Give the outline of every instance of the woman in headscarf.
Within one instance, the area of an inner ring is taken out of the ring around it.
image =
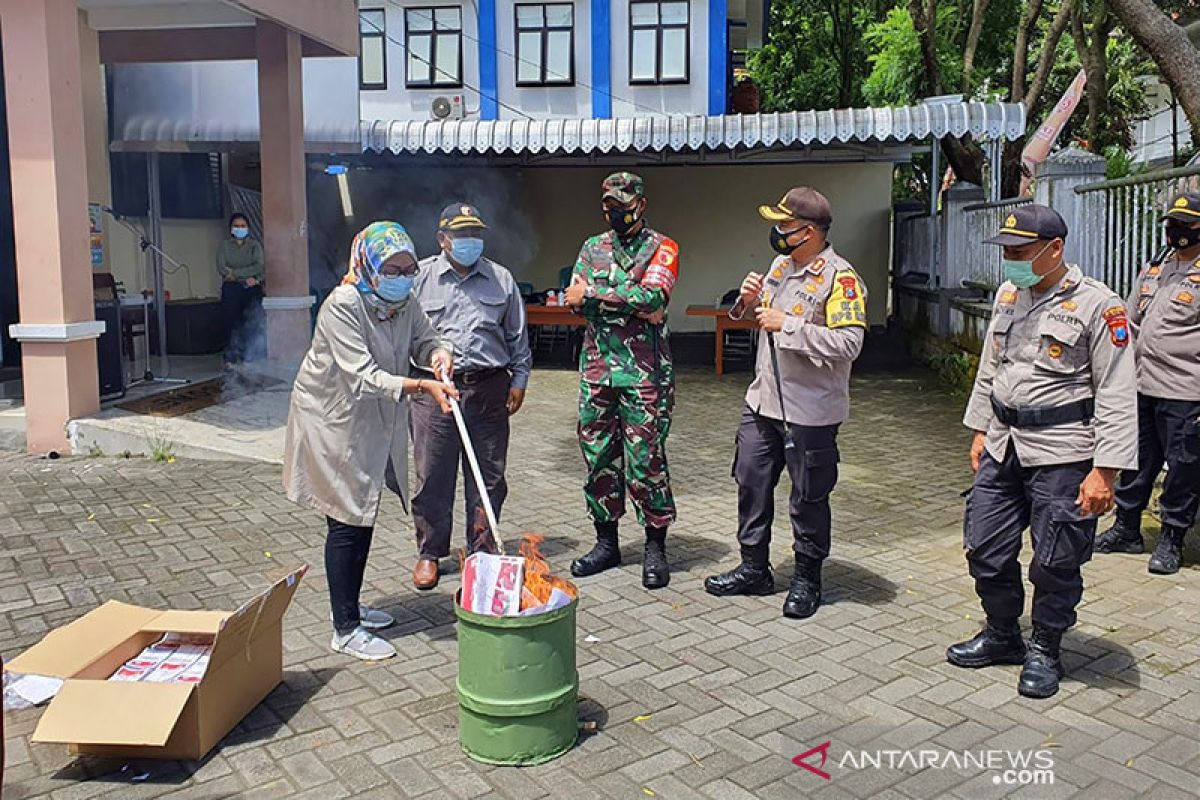
[[[394,222],[374,222],[358,234],[352,243],[349,270],[341,285],[332,291],[318,314],[313,340],[294,383],[285,444],[284,485],[288,498],[322,512],[328,518],[325,557],[334,629],[331,649],[366,660],[380,660],[397,654],[392,645],[372,632],[395,622],[389,614],[359,605],[360,591],[382,491],[385,484],[407,504],[408,395],[429,393],[446,413],[458,391],[439,380],[405,378],[411,362],[431,369],[440,378],[452,374],[451,351],[409,292],[419,268],[413,243],[403,227]]]

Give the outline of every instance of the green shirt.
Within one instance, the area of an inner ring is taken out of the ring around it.
[[[223,241],[219,246],[216,257],[217,269],[221,280],[228,280],[230,271],[234,280],[241,281],[253,278],[261,282],[265,274],[265,265],[262,247],[258,241],[248,237],[244,240],[238,241],[231,237]]]

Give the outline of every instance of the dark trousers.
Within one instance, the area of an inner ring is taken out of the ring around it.
[[[466,540],[469,553],[481,550],[496,552],[495,542],[452,414],[444,414],[429,396],[415,396],[412,403],[411,420],[415,468],[415,488],[412,503],[420,559],[438,559],[449,555],[453,520],[453,506],[460,465],[463,474],[466,517]],[[508,491],[505,474],[510,428],[506,403],[511,378],[505,370],[497,370],[478,382],[473,382],[470,375],[455,376],[455,384],[460,393],[460,405],[497,520]]]
[[[236,281],[227,281],[222,284],[221,303],[223,316],[229,335],[229,341],[225,353],[225,361],[235,363],[246,360],[248,355],[252,358],[256,356],[254,344],[260,332],[260,323],[263,292],[261,283],[253,288]]]
[[[1138,518],[1149,503],[1154,484],[1164,464],[1168,467],[1160,499],[1162,525],[1186,529],[1195,523],[1200,499],[1200,402],[1171,400],[1151,397],[1138,393],[1139,438],[1138,469],[1122,472],[1116,490],[1116,504],[1122,516]]]
[[[327,517],[328,530],[325,546],[325,563],[334,627],[339,635],[348,635],[360,624],[360,596],[374,528],[349,525]]]
[[[829,555],[831,538],[831,514],[829,497],[837,481],[839,456],[836,441],[839,426],[790,426],[794,448],[786,451],[783,423],[760,415],[745,406],[737,434],[733,473],[738,485],[739,544],[744,548],[765,548],[771,542],[771,529],[774,513],[774,491],[785,465],[793,484],[789,505],[795,553],[812,559],[823,560]]]
[[[1002,463],[985,452],[968,498],[964,520],[964,545],[969,568],[986,616],[999,620],[1017,620],[1024,611],[1024,591],[1019,558],[1026,526],[1031,530],[1033,553],[1029,574],[1034,589],[1032,622],[1061,631],[1076,624],[1076,607],[1082,597],[1083,585],[1081,566],[1091,558],[1098,518],[1081,516],[1075,503],[1083,480],[1093,468],[1090,461],[1051,466],[1023,468],[1011,443]]]

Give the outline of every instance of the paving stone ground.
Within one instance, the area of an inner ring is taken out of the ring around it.
[[[669,589],[650,594],[639,587],[639,532],[625,526],[624,568],[582,581],[578,653],[584,716],[600,722],[600,731],[551,764],[525,769],[487,767],[465,759],[456,742],[454,574],[431,593],[416,593],[409,581],[414,554],[411,527],[395,500],[386,499],[363,596],[400,620],[387,634],[401,654],[390,662],[369,666],[332,653],[321,557],[322,520],[281,497],[277,466],[105,459],[35,460],[12,454],[0,456],[0,654],[11,655],[108,598],[177,608],[233,608],[293,564],[313,565],[285,621],[285,681],[200,763],[108,761],[70,756],[62,747],[29,744],[40,711],[7,712],[4,799],[183,798],[503,797],[508,798],[789,798],[1192,797],[1200,787],[1200,573],[1193,546],[1188,569],[1171,578],[1148,576],[1144,557],[1099,557],[1085,567],[1086,592],[1078,626],[1065,640],[1070,675],[1058,697],[1038,703],[1016,695],[1017,666],[965,672],[944,663],[945,646],[976,631],[980,615],[961,552],[961,492],[969,483],[960,405],[918,371],[856,376],[852,420],[842,429],[842,478],[834,497],[835,536],[822,612],[804,623],[781,618],[782,597],[715,599],[702,592],[701,578],[736,563],[736,494],[729,472],[744,376],[683,372],[670,450],[681,517],[669,540],[675,576]],[[574,432],[575,377],[566,371],[537,371],[527,405],[515,421],[505,530],[544,532],[552,565],[562,573],[591,537],[580,491],[583,469]],[[1001,771],[973,766],[919,769],[912,762],[886,763],[908,751],[933,757],[1042,749],[1053,759],[1053,785],[1005,785]],[[828,742],[827,779],[792,763],[793,757]],[[791,569],[786,533],[773,544],[779,583],[786,585]],[[881,769],[845,761],[863,751],[882,759]],[[785,507],[786,478],[777,501]]]

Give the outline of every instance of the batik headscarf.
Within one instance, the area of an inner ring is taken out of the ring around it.
[[[402,225],[391,221],[378,221],[370,224],[356,235],[351,246],[348,271],[341,283],[355,286],[368,304],[378,312],[383,320],[393,315],[407,303],[407,299],[398,303],[388,303],[375,293],[383,264],[392,257],[400,253],[408,253],[416,260],[415,244]]]

